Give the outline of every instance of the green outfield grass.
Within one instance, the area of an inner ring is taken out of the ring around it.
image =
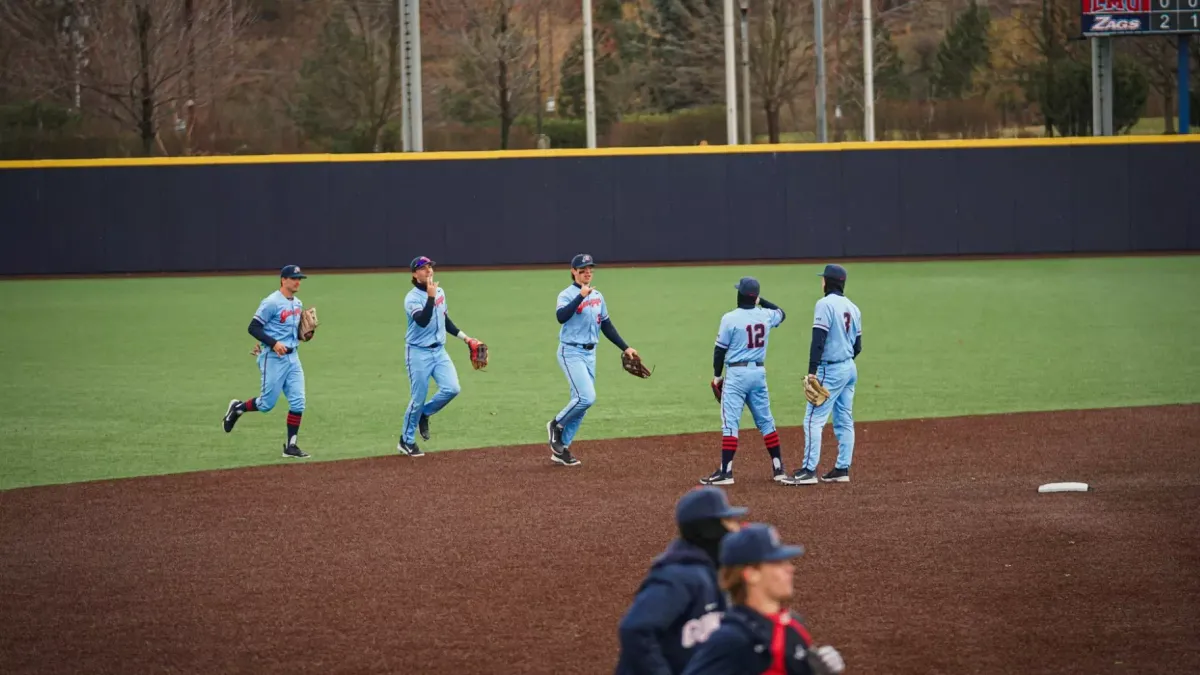
[[[1200,257],[849,264],[848,296],[863,308],[864,342],[855,415],[860,421],[1000,412],[1200,402]],[[229,400],[257,395],[259,380],[245,328],[260,299],[276,288],[277,279],[267,276],[0,282],[0,488],[280,462],[286,402],[267,415],[249,414],[229,436],[217,424]],[[598,402],[585,421],[578,440],[716,430],[719,410],[709,388],[712,346],[720,316],[733,306],[735,280],[748,274],[760,277],[764,296],[785,308],[789,318],[770,338],[768,367],[774,414],[779,426],[800,424],[804,408],[800,380],[806,366],[813,304],[820,296],[816,265],[732,265],[699,267],[598,269],[596,281],[622,334],[657,370],[644,382],[622,372],[616,347],[604,342],[598,352]],[[570,281],[564,270],[440,273],[454,321],[493,348],[488,372],[471,371],[464,344],[449,344],[464,391],[434,422],[427,450],[545,442],[545,422],[567,402],[568,388],[554,358],[558,327],[553,317],[556,294]],[[299,297],[321,311],[319,338],[301,349],[309,394],[300,443],[317,461],[393,453],[408,393],[402,345],[405,322],[400,299],[411,286],[401,274],[316,275],[305,281]]]

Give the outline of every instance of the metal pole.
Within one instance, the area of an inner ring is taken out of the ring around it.
[[[1090,38],[1092,77],[1092,127],[1093,137],[1102,135],[1103,130],[1102,107],[1103,103],[1101,69],[1100,47],[1098,38]]]
[[[423,114],[421,37],[419,0],[409,0],[410,22],[411,62],[412,112],[412,125],[413,147],[416,152],[423,152]]]
[[[1114,95],[1113,76],[1113,37],[1103,37],[1101,45],[1102,66],[1101,75],[1101,86],[1103,94],[1102,117],[1103,135],[1108,136],[1114,135],[1113,118],[1113,99]]]
[[[583,14],[584,68],[585,84],[585,108],[587,143],[587,148],[596,148],[595,94],[593,28],[592,7],[591,0],[583,0],[582,8]]]
[[[1179,122],[1178,129],[1180,134],[1190,134],[1190,83],[1189,34],[1179,34],[1177,43],[1178,55],[1177,67],[1178,107]]]
[[[749,30],[748,25],[748,0],[741,0],[741,18],[742,64],[742,115],[743,143],[748,145],[752,144],[750,78]]]
[[[401,130],[402,152],[412,152],[412,139],[411,118],[412,102],[409,95],[410,89],[409,59],[408,50],[409,41],[407,26],[407,0],[396,0],[399,20],[398,32],[399,46],[400,91],[401,111]]]
[[[724,36],[725,58],[726,93],[727,133],[727,145],[738,145],[737,135],[736,80],[733,5],[733,0],[724,0]]]
[[[824,8],[825,0],[814,0],[814,39],[816,51],[816,133],[817,141],[822,143],[827,142],[826,95],[825,51],[824,46]]]
[[[864,83],[863,101],[864,119],[864,141],[875,141],[874,102],[873,63],[873,40],[871,0],[863,0],[863,37]]]
[[[402,149],[406,152],[423,152],[423,122],[421,88],[421,54],[419,12],[419,0],[397,0],[400,20],[400,60],[402,136]]]

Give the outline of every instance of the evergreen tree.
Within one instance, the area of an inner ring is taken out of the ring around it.
[[[936,57],[936,68],[933,85],[935,96],[939,98],[962,98],[971,93],[976,72],[987,65],[990,59],[989,35],[990,17],[987,9],[976,4],[975,0],[971,0],[965,12],[959,16],[940,44]]]

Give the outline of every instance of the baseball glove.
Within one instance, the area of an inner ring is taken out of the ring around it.
[[[319,324],[315,307],[311,307],[304,310],[301,314],[299,332],[299,339],[303,341],[308,341],[312,339]]]
[[[723,387],[723,378],[715,378],[711,383],[711,388],[716,399],[720,404],[721,400]]]
[[[646,367],[642,361],[640,356],[636,355],[631,355],[622,352],[622,365],[625,370],[633,375],[644,379],[651,376],[652,371]]]
[[[488,365],[489,355],[488,345],[476,339],[472,338],[467,342],[470,352],[471,365],[476,371],[484,368]]]
[[[804,390],[806,399],[814,406],[819,406],[823,404],[828,400],[830,393],[815,376],[810,374],[805,377],[804,384]]]

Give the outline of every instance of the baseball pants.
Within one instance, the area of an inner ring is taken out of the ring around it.
[[[737,437],[744,405],[749,408],[754,422],[764,437],[776,430],[774,419],[770,411],[770,406],[765,367],[754,365],[747,366],[727,367],[721,398],[722,435]]]
[[[413,443],[421,415],[431,416],[440,411],[460,393],[460,386],[456,369],[444,346],[430,348],[406,345],[405,361],[410,383],[410,401],[405,414],[402,437],[406,443]],[[426,403],[431,377],[439,389],[433,398]]]
[[[815,376],[831,394],[822,406],[807,404],[804,422],[804,430],[806,442],[803,469],[814,472],[820,460],[822,432],[832,411],[834,429],[838,442],[838,453],[835,468],[846,469],[851,466],[855,440],[853,417],[853,402],[857,377],[857,369],[853,359],[837,363],[819,365]]]
[[[291,412],[302,413],[305,408],[305,384],[303,370],[297,351],[280,357],[273,350],[267,349],[258,355],[257,362],[261,375],[261,386],[260,395],[255,401],[255,406],[258,411],[265,413],[271,410],[276,404],[281,392],[286,398]]]
[[[557,359],[568,380],[572,397],[566,406],[555,418],[563,428],[562,441],[564,446],[569,446],[576,434],[588,409],[595,403],[595,351],[570,345],[560,344]]]

